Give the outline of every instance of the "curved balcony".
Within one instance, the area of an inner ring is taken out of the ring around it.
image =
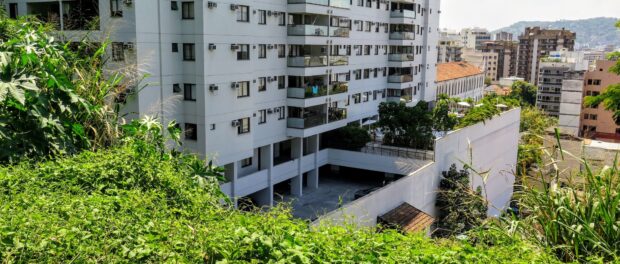
[[[334,37],[339,37],[348,38],[350,33],[350,29],[349,28],[341,27],[329,27],[329,36]]]
[[[288,66],[291,67],[324,67],[328,66],[328,58],[326,55],[322,55],[312,56],[308,55],[310,56],[289,57],[288,60]]]
[[[335,56],[330,56],[329,58],[330,66],[342,66],[349,65],[349,57],[344,55],[339,55]]]
[[[414,54],[390,54],[388,55],[388,59],[389,61],[400,62],[404,62],[413,61],[414,59]]]
[[[390,13],[390,17],[393,18],[410,18],[415,19],[416,17],[416,12],[411,10],[403,9],[399,9],[401,10],[392,10]]]
[[[339,94],[348,92],[348,83],[344,82],[338,82],[331,85],[321,85],[302,87],[301,88],[297,87],[288,87],[287,94],[288,98],[303,99],[307,99]]]
[[[411,75],[391,75],[389,76],[388,77],[388,82],[391,83],[405,83],[412,82],[413,80],[413,76]]]
[[[350,1],[348,0],[288,0],[287,3],[290,4],[308,4],[324,6],[328,6],[347,9],[350,8]]]
[[[389,35],[389,39],[392,40],[414,40],[415,38],[415,34],[412,32],[391,32]]]
[[[328,32],[330,32],[328,26],[314,25],[289,25],[288,28],[287,33],[288,31],[288,36],[315,36],[326,37],[328,36]]]

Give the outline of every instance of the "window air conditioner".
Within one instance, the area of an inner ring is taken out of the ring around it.
[[[133,50],[134,48],[134,43],[130,42],[128,42],[123,45],[125,49],[129,50]]]
[[[231,44],[231,50],[238,50],[240,48],[238,44]]]
[[[273,114],[273,110],[272,109],[268,109],[267,112],[269,114]]]
[[[270,11],[267,11],[267,15],[270,16],[272,16],[272,11],[268,10]]]
[[[239,8],[238,5],[234,4],[231,4],[230,6],[230,10],[234,10],[233,11],[238,9]]]
[[[270,44],[269,46],[268,44],[268,49],[273,49],[274,47],[274,46]]]
[[[234,88],[239,88],[239,83],[234,82],[231,84],[231,88],[236,89]]]
[[[274,108],[274,110],[277,114],[278,113],[280,112],[280,108],[278,107],[279,108]]]
[[[208,8],[215,8],[217,7],[217,3],[210,1],[208,3]]]
[[[217,85],[213,84],[212,83],[209,87],[209,90],[212,91],[217,91],[219,88]]]
[[[234,120],[231,122],[231,126],[233,127],[237,127],[240,126],[240,121],[238,120]]]
[[[211,42],[208,46],[208,49],[211,50],[216,50],[216,45],[212,43]]]

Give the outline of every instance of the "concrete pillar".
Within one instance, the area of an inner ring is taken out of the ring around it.
[[[309,172],[308,171],[307,178],[308,188],[311,190],[315,190],[319,188],[319,170],[318,163],[319,141],[319,135],[311,136],[307,144],[310,149],[311,147],[314,157],[314,159],[315,169]]]
[[[270,144],[259,149],[261,157],[261,169],[268,171],[267,176],[268,174],[268,187],[264,191],[268,198],[263,200],[258,198],[257,201],[260,200],[261,205],[269,206],[273,206],[273,190],[274,192],[273,183],[273,177],[272,173],[273,165],[273,146]]]
[[[231,182],[232,189],[231,194],[232,197],[230,197],[232,202],[233,202],[235,208],[237,208],[238,203],[237,202],[236,188],[236,184],[238,177],[238,166],[236,162],[231,163],[227,164],[224,166],[225,170],[225,178]]]
[[[311,190],[315,190],[319,188],[319,172],[318,168],[308,172],[307,176],[308,188]]]
[[[252,193],[252,197],[255,201],[257,203],[256,206],[260,206],[258,207],[265,206],[269,207],[273,206],[273,189],[271,186],[267,188],[253,194]]]
[[[298,159],[296,163],[297,165],[297,176],[291,179],[291,193],[293,196],[300,197],[303,195],[303,176],[301,168],[301,158],[303,155],[303,138],[295,138],[291,140],[291,153],[293,159]]]

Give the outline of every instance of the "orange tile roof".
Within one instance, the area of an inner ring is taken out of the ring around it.
[[[407,203],[404,203],[399,206],[391,211],[379,217],[378,218],[378,223],[382,224],[390,228],[397,228],[401,230],[406,233],[413,233],[423,231],[429,228],[434,222],[434,218],[422,211],[418,209]]]
[[[484,74],[477,66],[464,62],[451,62],[449,63],[442,63],[437,65],[437,75],[436,82],[440,82],[467,77],[475,75]]]

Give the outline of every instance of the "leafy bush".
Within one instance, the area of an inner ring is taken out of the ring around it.
[[[372,140],[367,130],[361,127],[357,126],[347,126],[342,128],[335,130],[329,132],[324,135],[327,145],[331,148],[358,151],[367,145],[366,144]]]
[[[521,106],[536,106],[536,99],[538,88],[530,83],[522,81],[518,81],[513,83],[509,97],[513,98],[519,101]]]
[[[517,100],[510,98],[498,96],[486,96],[480,103],[481,105],[472,108],[466,113],[464,117],[460,119],[457,128],[462,128],[477,124],[482,122],[483,123],[488,120],[501,113],[502,109],[496,105],[504,104],[507,108],[511,108],[519,105],[519,102]]]
[[[380,119],[377,125],[381,129],[384,134],[383,144],[422,149],[433,149],[434,137],[432,133],[433,122],[432,117],[426,102],[420,102],[414,107],[408,107],[403,103],[381,103],[379,107],[379,113]]]
[[[470,176],[469,171],[465,169],[458,171],[454,163],[448,171],[442,172],[442,178],[439,185],[439,191],[437,195],[436,204],[438,211],[438,218],[434,235],[440,237],[448,237],[463,234],[468,231],[481,226],[483,222],[487,217],[487,207],[486,200],[481,195],[481,189],[474,191],[470,186]]]
[[[73,45],[57,43],[49,34],[50,28],[28,18],[17,20],[7,19],[0,16],[0,121],[0,149],[0,162],[16,161],[24,157],[39,158],[57,154],[74,153],[82,149],[109,146],[119,135],[118,110],[113,101],[119,90],[125,90],[118,75],[112,75],[108,80],[102,77],[103,52],[105,48],[105,44],[94,51],[93,56],[86,56],[82,45],[89,45],[84,42],[78,45],[77,53],[72,50]]]

